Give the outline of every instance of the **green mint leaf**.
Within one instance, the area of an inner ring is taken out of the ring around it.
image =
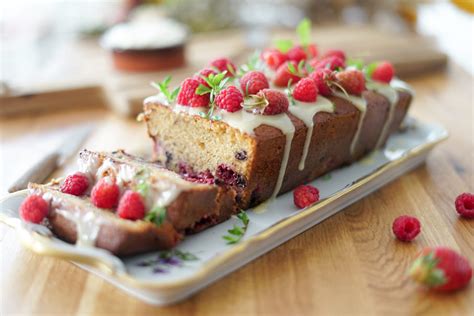
[[[195,255],[189,252],[185,252],[177,249],[174,250],[174,255],[180,259],[184,261],[190,261],[199,260],[199,258]]]
[[[166,77],[165,78],[162,83],[165,87],[168,87],[170,82],[171,82],[172,77],[169,75]]]
[[[297,71],[294,65],[292,64],[294,63],[288,63],[288,69],[291,74],[297,75]]]
[[[346,63],[347,66],[349,67],[353,67],[359,70],[363,70],[364,66],[364,62],[360,59],[349,59]]]
[[[280,39],[275,41],[275,46],[280,52],[285,53],[289,51],[293,46],[293,42],[290,40],[289,40]]]
[[[243,226],[241,226],[233,225],[232,229],[228,230],[229,235],[225,235],[221,237],[228,242],[226,243],[228,244],[234,244],[240,241],[245,234],[247,230],[249,222],[249,219],[247,214],[243,211],[241,211],[236,217],[242,222]]]
[[[305,61],[303,60],[302,60],[298,63],[297,67],[299,75],[300,74],[302,74],[304,70]]]
[[[297,28],[297,32],[300,44],[304,47],[308,46],[310,44],[311,40],[311,22],[309,19],[305,18],[298,24]]]
[[[330,173],[326,174],[322,177],[323,182],[324,181],[327,181],[331,179],[332,177]]]
[[[196,89],[195,93],[199,95],[203,95],[211,92],[212,90],[212,89],[202,84],[200,84]]]
[[[177,100],[176,99],[180,91],[180,87],[177,87],[177,88],[173,90],[170,96],[171,101]]]
[[[144,217],[145,221],[148,221],[154,223],[159,226],[163,224],[166,218],[166,209],[167,208],[163,207],[156,206],[150,210]]]
[[[367,78],[372,78],[372,75],[374,71],[378,64],[377,62],[373,62],[369,64],[363,69],[363,70]]]

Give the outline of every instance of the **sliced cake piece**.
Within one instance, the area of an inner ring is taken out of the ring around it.
[[[152,250],[173,248],[182,240],[183,234],[178,232],[169,221],[165,221],[160,225],[142,220],[134,221],[122,219],[109,210],[99,208],[93,205],[88,197],[79,197],[61,192],[57,186],[30,184],[29,188],[32,194],[37,195],[50,202],[48,221],[54,234],[59,238],[71,243],[75,243],[82,246],[93,246],[108,250],[116,255],[123,256],[135,254]]]
[[[110,153],[100,153],[82,150],[79,161],[81,171],[62,180],[48,185],[30,184],[30,195],[38,195],[48,202],[48,221],[55,235],[68,242],[96,246],[110,251],[119,256],[130,255],[153,250],[169,249],[175,246],[183,239],[185,234],[197,232],[208,227],[224,221],[237,212],[235,193],[232,189],[211,184],[192,182],[185,180],[179,175],[157,165],[129,155],[122,151]],[[132,200],[124,202],[125,196],[133,196]]]

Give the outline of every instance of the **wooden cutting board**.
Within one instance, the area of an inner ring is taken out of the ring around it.
[[[67,49],[63,56],[69,61],[64,68],[54,72],[55,76],[50,78],[42,78],[40,87],[33,81],[14,82],[15,91],[0,96],[0,117],[62,109],[75,109],[87,107],[101,107],[108,106],[120,114],[132,117],[141,111],[142,102],[145,97],[156,93],[156,90],[149,85],[150,81],[161,80],[170,73],[173,77],[172,84],[176,85],[184,78],[206,65],[210,59],[221,56],[228,56],[237,63],[244,62],[253,49],[248,47],[246,39],[247,34],[240,30],[228,30],[224,31],[194,35],[187,48],[187,66],[173,71],[145,73],[128,73],[120,72],[112,68],[110,56],[96,42],[82,41],[74,43],[73,49]],[[348,56],[362,59],[367,62],[378,60],[389,60],[394,64],[398,75],[402,78],[421,74],[444,68],[447,63],[447,56],[435,48],[433,40],[413,34],[391,34],[367,26],[339,27],[318,27],[313,32],[313,36],[321,51],[331,48],[340,48],[345,50]],[[293,34],[287,31],[276,31],[274,37],[292,38]],[[65,63],[57,57],[62,55],[56,54],[56,59],[49,63],[50,67],[59,68],[55,64]]]

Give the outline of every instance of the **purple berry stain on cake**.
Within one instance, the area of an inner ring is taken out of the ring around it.
[[[241,175],[237,173],[230,167],[224,164],[222,164],[217,167],[216,174],[216,179],[217,177],[216,183],[221,184],[225,184],[230,186],[234,186],[242,188],[246,187],[247,184],[245,178]]]

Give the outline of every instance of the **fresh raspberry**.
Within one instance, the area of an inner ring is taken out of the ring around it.
[[[81,196],[85,193],[89,186],[89,178],[83,173],[79,172],[75,173],[75,174],[67,176],[65,180],[63,182],[60,188],[61,192],[77,196]]]
[[[350,69],[335,73],[337,83],[343,87],[347,93],[356,95],[360,95],[366,89],[365,84],[365,76],[361,71],[353,69]]]
[[[319,53],[318,50],[317,46],[314,44],[309,44],[306,49],[306,50],[308,57],[309,58],[313,58],[317,57]]]
[[[114,208],[117,204],[119,199],[120,191],[119,187],[115,182],[111,182],[108,178],[101,178],[92,189],[91,196],[91,200],[94,205],[101,208]]]
[[[318,90],[316,84],[313,79],[312,79],[308,77],[301,79],[295,86],[292,95],[295,100],[296,100],[304,102],[316,102],[318,93]]]
[[[301,60],[305,60],[307,57],[305,50],[300,46],[296,46],[292,48],[287,52],[288,59],[297,63],[301,61]]]
[[[319,201],[319,191],[317,188],[310,185],[299,185],[293,192],[293,197],[294,203],[297,207],[301,209],[309,206]]]
[[[393,65],[390,63],[385,61],[383,62],[378,63],[373,72],[371,77],[374,80],[386,83],[390,83],[394,75],[395,71]]]
[[[468,286],[472,278],[473,271],[468,259],[452,249],[445,247],[428,247],[423,249],[418,257],[413,263],[409,270],[409,275],[417,282],[433,290],[445,292],[449,292],[458,290]]]
[[[49,206],[48,202],[44,200],[41,196],[35,195],[28,195],[23,201],[20,206],[19,210],[21,218],[25,221],[35,223],[37,224],[42,222],[42,221],[47,215],[49,210]]]
[[[209,86],[205,80],[202,78],[208,78],[210,74],[218,74],[213,69],[207,68],[203,68],[205,69],[200,70],[193,78],[197,80],[202,84],[205,86],[209,87]]]
[[[142,196],[137,192],[131,190],[127,190],[122,196],[118,205],[117,212],[118,216],[124,219],[137,220],[142,219],[145,215],[145,205],[143,201]]]
[[[182,82],[180,91],[177,97],[177,103],[184,106],[197,107],[204,107],[208,106],[209,102],[209,94],[200,95],[196,94],[196,90],[200,84],[199,80],[192,78],[187,78]]]
[[[421,225],[418,219],[414,217],[403,215],[405,216],[400,216],[395,219],[392,225],[392,230],[395,236],[401,241],[405,241],[405,242],[413,240],[421,231]]]
[[[286,112],[289,106],[289,101],[285,94],[277,90],[271,89],[263,89],[256,95],[267,100],[268,104],[265,108],[263,112],[264,115],[274,115]]]
[[[301,79],[300,77],[296,75],[291,73],[288,68],[289,62],[286,62],[281,65],[278,68],[275,75],[273,82],[276,86],[285,87],[287,86],[289,81],[291,80],[291,83],[294,84],[300,80]],[[296,70],[298,66],[296,62],[292,61],[291,62]]]
[[[262,52],[261,57],[269,68],[275,70],[282,64],[286,61],[288,60],[288,56],[285,54],[276,49],[267,49]]]
[[[328,96],[332,95],[332,91],[330,87],[329,82],[335,80],[335,76],[333,71],[329,69],[323,68],[319,68],[321,69],[315,69],[309,76],[310,78],[314,80],[318,89],[318,93],[324,96]]]
[[[323,54],[322,59],[329,57],[337,57],[343,61],[347,60],[346,59],[346,56],[344,51],[336,49],[332,49],[327,51],[326,51],[324,55]]]
[[[318,60],[314,58],[310,61],[310,65],[315,69],[326,68],[333,70],[335,70],[339,68],[344,68],[345,66],[345,61],[339,57],[335,56],[330,56]]]
[[[236,112],[242,108],[243,96],[240,90],[234,86],[230,86],[222,90],[219,93],[216,97],[215,102],[218,107],[225,110],[229,112]]]
[[[457,197],[455,201],[455,204],[456,210],[462,217],[469,218],[474,218],[474,194],[468,193],[463,193]]]
[[[240,84],[242,91],[248,95],[249,94],[257,94],[260,90],[264,89],[269,88],[269,84],[267,79],[263,72],[257,71],[248,71],[240,80]]]
[[[221,72],[227,71],[226,76],[227,77],[231,77],[235,75],[236,69],[235,65],[227,58],[220,58],[213,60],[210,64],[211,66],[215,68]]]

